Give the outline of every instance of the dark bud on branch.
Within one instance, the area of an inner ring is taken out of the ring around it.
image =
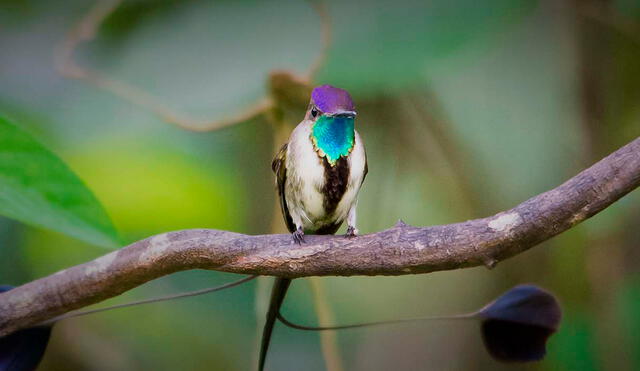
[[[498,360],[509,362],[524,362],[541,360],[546,355],[546,342],[551,335],[556,332],[561,319],[561,309],[555,297],[541,288],[531,285],[519,285],[510,290],[478,312],[476,316],[482,319],[481,330],[484,343],[490,354]]]

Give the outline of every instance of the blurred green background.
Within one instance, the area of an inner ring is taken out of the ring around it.
[[[636,0],[595,1],[467,0],[395,1],[371,0],[358,2],[328,1],[335,40],[315,82],[328,83],[350,90],[358,108],[357,126],[367,146],[370,171],[359,200],[359,229],[364,234],[387,228],[400,218],[412,225],[444,224],[494,214],[557,185],[640,134],[640,3]],[[193,133],[163,122],[150,112],[84,82],[62,78],[53,67],[54,48],[93,5],[93,1],[0,1],[0,110],[63,159],[96,194],[126,244],[159,232],[188,228],[213,228],[253,234],[271,232],[276,198],[270,166],[275,144],[271,127],[263,117],[210,133]],[[477,308],[517,283],[533,282],[558,295],[566,313],[560,330],[550,341],[545,361],[528,365],[498,365],[484,352],[476,323],[425,323],[339,332],[339,349],[346,370],[603,370],[640,370],[640,193],[636,191],[585,223],[525,253],[499,264],[494,270],[478,268],[416,276],[323,278],[338,323],[461,312]],[[78,62],[153,93],[174,108],[201,117],[221,118],[232,115],[267,93],[267,74],[277,68],[303,73],[320,51],[320,22],[312,7],[301,1],[214,1],[126,0],[104,23],[95,41],[81,47],[75,57]],[[234,289],[206,296],[116,311],[65,321],[57,326],[40,370],[252,370],[256,350],[257,316],[262,316],[263,305],[256,305],[256,281]],[[99,256],[110,251],[49,231],[0,217],[0,283],[18,285]],[[318,335],[277,326],[267,366],[272,370],[324,370]],[[115,303],[216,285],[236,279],[235,275],[206,271],[188,271],[161,278],[108,302]],[[296,280],[284,306],[284,312],[301,323],[316,322],[308,282]]]

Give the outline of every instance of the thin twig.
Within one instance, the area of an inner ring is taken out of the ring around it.
[[[135,306],[148,304],[172,300],[196,296],[215,292],[234,287],[252,280],[259,276],[248,276],[241,279],[225,284],[213,287],[177,294],[168,295],[160,297],[147,299],[100,308],[93,309],[79,312],[70,312],[42,323],[42,325],[49,325],[55,322],[70,318],[73,318],[108,311]]]

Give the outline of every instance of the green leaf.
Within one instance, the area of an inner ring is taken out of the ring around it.
[[[68,235],[90,243],[106,247],[115,247],[119,245],[117,233],[101,204],[87,187],[62,160],[35,140],[27,133],[0,116],[0,214],[34,226],[42,227]]]

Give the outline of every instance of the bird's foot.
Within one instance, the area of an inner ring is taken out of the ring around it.
[[[304,237],[304,233],[302,229],[303,228],[299,228],[294,232],[292,234],[292,238],[294,242],[295,243],[299,245],[300,245],[305,242]]]
[[[352,238],[357,236],[359,232],[354,226],[348,226],[345,236],[347,238]]]

